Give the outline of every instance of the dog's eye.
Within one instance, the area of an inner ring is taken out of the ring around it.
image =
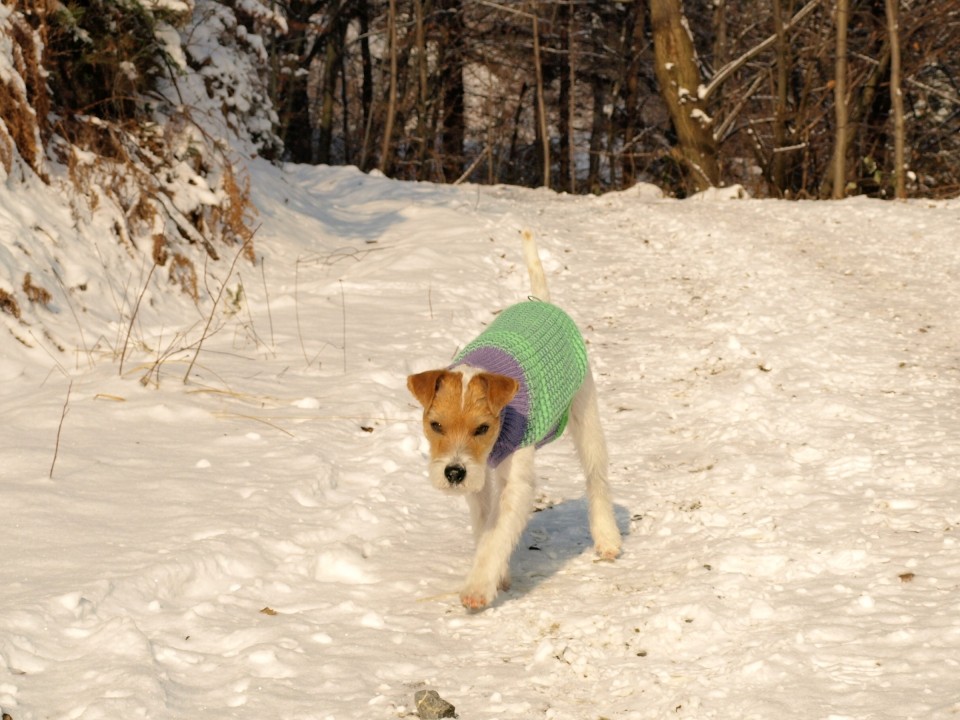
[[[489,430],[489,425],[484,423],[478,426],[474,431],[474,436],[482,436],[486,434]]]
[[[431,429],[435,432],[442,435],[443,433],[443,429],[442,425],[438,422],[435,421],[430,423]]]

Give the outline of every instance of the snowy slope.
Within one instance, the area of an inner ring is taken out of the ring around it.
[[[52,308],[45,322],[66,352],[27,347],[5,334],[2,350],[3,539],[0,545],[0,706],[16,720],[123,718],[372,719],[414,717],[413,692],[435,687],[464,720],[682,718],[944,718],[960,713],[960,356],[960,201],[797,203],[726,199],[720,193],[675,202],[646,187],[600,197],[572,197],[515,188],[402,184],[346,168],[257,168],[252,173],[263,224],[255,240],[262,265],[243,265],[226,283],[231,292],[186,384],[183,375],[209,308],[148,303],[166,282],[155,277],[121,377],[115,352],[94,352],[93,337],[115,350],[127,328],[131,303],[112,301],[107,282],[83,300],[88,326],[82,341],[66,302]],[[536,232],[554,296],[581,324],[598,378],[625,554],[614,564],[593,561],[580,478],[569,442],[562,440],[539,453],[540,500],[513,562],[514,588],[483,613],[467,614],[455,597],[472,553],[465,506],[432,490],[426,479],[418,409],[404,387],[405,374],[444,364],[498,309],[527,295],[518,237],[524,227]],[[54,225],[60,220],[39,191],[0,188],[0,220],[6,232],[28,232],[24,206]],[[74,251],[72,273],[102,279],[102,262]],[[67,408],[52,480],[48,477],[65,400]]]

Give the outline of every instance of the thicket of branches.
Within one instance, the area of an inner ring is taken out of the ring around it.
[[[759,196],[814,197],[856,193],[892,196],[896,181],[893,81],[901,87],[907,190],[915,196],[955,195],[960,185],[960,0],[849,0],[849,12],[838,14],[835,0],[713,0],[633,0],[320,0],[277,3],[288,20],[287,32],[265,33],[275,69],[273,86],[287,158],[300,162],[351,163],[401,178],[453,182],[465,175],[474,181],[519,183],[579,192],[621,188],[643,179],[680,195],[714,184],[740,183]],[[837,41],[841,25],[846,30],[845,75],[839,79]],[[835,184],[838,148],[842,148],[843,177]],[[890,5],[899,15],[899,23],[890,23]],[[843,93],[842,108],[835,103],[838,84]]]
[[[195,301],[199,299],[198,267],[208,258],[217,259],[233,246],[244,246],[252,259],[251,208],[242,160],[226,140],[231,122],[236,126],[234,137],[250,148],[276,151],[279,141],[273,133],[276,116],[258,131],[257,112],[235,87],[225,88],[224,77],[245,67],[238,60],[251,53],[234,34],[240,25],[232,12],[214,1],[149,3],[132,0],[91,0],[82,3],[47,0],[5,1],[0,11],[0,33],[6,43],[0,61],[0,176],[17,180],[32,174],[57,187],[72,209],[78,230],[108,226],[115,240],[135,258],[145,254]],[[210,45],[225,49],[240,46],[223,68],[217,67]],[[194,43],[181,43],[180,32],[194,34]],[[251,88],[251,68],[241,88]]]
[[[257,0],[234,3],[203,0],[0,0],[0,177],[6,201],[25,205],[8,209],[9,230],[0,233],[0,324],[23,346],[64,354],[74,343],[62,340],[76,332],[76,363],[102,356],[116,358],[122,374],[125,360],[134,350],[153,359],[143,382],[153,382],[167,358],[193,352],[187,378],[206,336],[219,327],[218,302],[239,279],[233,275],[239,260],[254,261],[255,212],[245,162],[253,156],[279,157],[281,143],[269,88],[271,60],[261,36],[248,28],[286,31],[285,18]],[[161,317],[160,307],[178,307],[183,324],[157,338],[142,330]],[[223,318],[237,311],[242,293],[237,288],[231,308],[223,308]],[[77,327],[62,325],[66,308]],[[99,263],[101,273],[88,273],[89,262]]]

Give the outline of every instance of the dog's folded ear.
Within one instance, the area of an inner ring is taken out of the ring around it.
[[[487,398],[495,414],[499,414],[502,409],[513,399],[519,389],[519,383],[514,379],[507,376],[492,373],[483,372],[477,376],[487,385]]]
[[[424,408],[428,408],[432,402],[443,380],[448,371],[444,370],[431,370],[408,376],[407,381],[407,387]]]
[[[470,382],[480,382],[485,390],[484,395],[493,412],[497,415],[512,400],[519,388],[518,382],[510,377],[493,373],[480,372]],[[425,409],[432,405],[437,394],[445,380],[452,375],[456,375],[459,379],[459,373],[452,373],[447,370],[431,370],[408,376],[407,381],[407,387]]]

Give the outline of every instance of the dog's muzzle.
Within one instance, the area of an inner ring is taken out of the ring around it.
[[[451,485],[458,485],[463,482],[466,476],[466,470],[464,466],[460,464],[447,465],[444,471],[444,476]]]

